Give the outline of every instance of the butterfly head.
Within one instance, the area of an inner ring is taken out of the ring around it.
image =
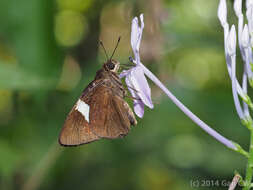
[[[118,72],[120,66],[120,62],[119,62],[115,60],[111,59],[107,61],[104,65],[105,70],[110,71],[116,73]]]

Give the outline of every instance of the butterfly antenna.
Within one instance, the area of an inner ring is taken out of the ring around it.
[[[111,56],[110,59],[111,60],[119,44],[121,37],[119,35],[118,41]]]
[[[108,61],[108,57],[109,58],[105,48],[102,41],[100,41],[100,45],[101,45],[105,53],[107,59]]]

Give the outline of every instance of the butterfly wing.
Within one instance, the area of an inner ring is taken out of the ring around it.
[[[87,122],[81,113],[74,109],[76,108],[76,105],[75,105],[67,117],[59,137],[59,143],[64,146],[75,146],[92,142],[99,139],[99,137],[93,133],[92,132],[90,129],[89,123]]]
[[[95,95],[91,97],[91,110],[90,114],[91,124],[91,131],[99,137],[108,138],[112,139],[120,137],[127,135],[130,128],[130,121],[127,114],[127,110],[124,106],[124,102],[126,102],[120,96],[116,95],[114,95],[112,90],[109,88],[99,88],[97,93],[93,94]],[[104,94],[102,98],[101,99],[100,94]]]
[[[91,132],[90,128],[89,119],[87,119],[87,113],[85,116],[85,111],[84,106],[80,108],[80,105],[87,105],[86,108],[90,107],[89,106],[89,105],[84,103],[86,102],[89,103],[89,98],[96,88],[102,85],[105,82],[102,80],[95,80],[88,85],[83,92],[83,94],[79,99],[70,112],[67,117],[64,124],[59,136],[58,140],[60,145],[67,146],[75,146],[88,143],[95,141],[99,139],[99,137]],[[89,110],[86,110],[86,111],[89,115]],[[82,103],[83,101],[83,104],[79,104]],[[81,112],[79,111],[82,110]]]
[[[59,144],[67,146],[74,146],[88,143],[97,140],[101,138],[109,138],[111,139],[121,137],[127,135],[131,124],[137,124],[133,114],[133,118],[129,116],[129,110],[130,108],[123,98],[115,94],[110,86],[112,86],[110,80],[104,79],[103,80],[95,81],[91,83],[84,91],[84,95],[80,97],[78,101],[74,106],[68,116],[65,122],[59,138]]]

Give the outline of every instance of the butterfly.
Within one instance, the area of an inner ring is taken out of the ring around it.
[[[117,73],[120,67],[120,63],[117,61],[110,58],[103,65],[101,69],[96,72],[95,78],[84,90],[82,94],[69,113],[65,121],[59,136],[59,144],[63,146],[76,146],[89,143],[101,139],[101,138],[112,139],[123,137],[127,135],[130,129],[131,125],[136,125],[137,123],[135,116],[129,105],[124,99],[126,97],[127,93]]]

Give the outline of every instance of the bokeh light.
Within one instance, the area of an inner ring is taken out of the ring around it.
[[[61,11],[56,15],[55,22],[55,35],[57,40],[60,45],[68,47],[69,46],[73,46],[79,43],[88,31],[88,25],[86,21],[84,16],[80,13],[68,10],[63,10],[65,11]]]

